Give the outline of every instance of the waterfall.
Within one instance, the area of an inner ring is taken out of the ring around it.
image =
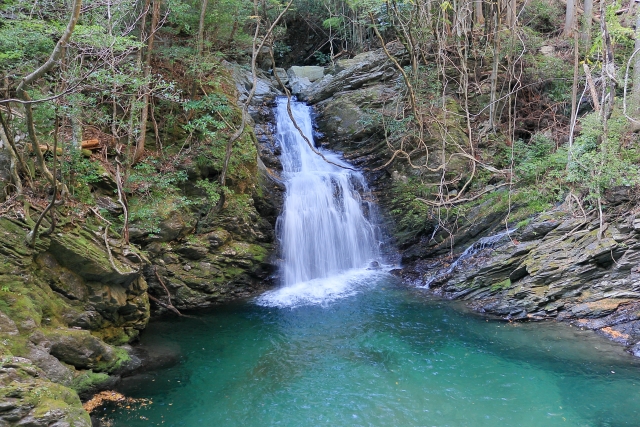
[[[299,299],[316,302],[346,291],[344,283],[367,274],[365,269],[380,257],[378,232],[374,215],[375,209],[364,176],[334,153],[322,150],[323,158],[312,150],[289,117],[286,98],[278,98],[275,112],[277,131],[277,139],[282,151],[281,158],[286,189],[283,210],[275,226],[281,250],[280,274],[282,285],[280,289],[264,295],[258,301],[266,305],[277,304],[273,298]],[[291,109],[295,121],[309,141],[313,143],[312,121],[309,106],[292,100]]]

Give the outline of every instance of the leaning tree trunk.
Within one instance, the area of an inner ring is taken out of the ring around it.
[[[38,165],[42,174],[46,177],[49,182],[54,183],[54,178],[45,163],[43,154],[41,153],[35,130],[31,100],[26,89],[36,80],[52,69],[62,55],[78,21],[82,4],[82,0],[75,0],[73,6],[70,18],[66,28],[47,61],[33,72],[22,79],[16,90],[18,97],[23,100],[25,107],[25,115],[27,127],[27,131],[31,141],[32,147],[37,159]]]

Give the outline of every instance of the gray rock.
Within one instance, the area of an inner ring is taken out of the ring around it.
[[[376,82],[389,80],[398,76],[395,66],[389,59],[382,48],[374,51],[363,53],[351,59],[339,61],[336,69],[337,73],[333,75],[327,75],[315,83],[302,93],[302,98],[309,103],[315,103],[329,98],[336,93],[348,90],[358,89]],[[393,42],[387,45],[388,51],[402,64],[407,62],[406,53],[401,43]]]
[[[148,236],[148,240],[152,242],[168,242],[184,236],[193,228],[194,220],[193,218],[180,212],[172,212],[172,214],[167,218],[160,222],[157,233]]]
[[[18,335],[19,331],[16,325],[7,315],[0,311],[0,334],[11,335]]]
[[[210,245],[210,249],[214,249],[224,245],[230,241],[232,236],[228,231],[224,230],[217,230],[210,233],[205,236],[208,238]]]
[[[51,331],[45,336],[35,336],[31,339],[36,343],[49,348],[49,353],[61,361],[81,369],[108,370],[116,360],[117,356],[114,348],[95,337],[88,332],[83,330],[63,329]]]
[[[275,68],[273,71],[274,74],[277,75],[281,82],[286,85],[289,81],[289,76],[287,72],[284,68]]]
[[[550,46],[546,45],[540,48],[540,52],[542,55],[549,56],[554,56],[555,51],[555,47],[554,46]]]
[[[550,232],[559,226],[561,223],[560,221],[551,219],[539,222],[535,221],[527,225],[522,232],[520,236],[520,241],[527,241],[540,239],[546,236]]]
[[[205,257],[208,253],[208,248],[199,245],[193,244],[185,244],[176,249],[177,253],[190,260],[199,260]]]
[[[632,200],[634,187],[628,186],[616,186],[606,190],[604,194],[605,199],[609,205],[618,205]]]
[[[73,382],[73,375],[72,371],[60,362],[56,357],[52,356],[46,348],[29,344],[30,349],[29,354],[29,359],[39,368],[45,373],[46,377],[52,381],[68,386]]]
[[[99,196],[96,199],[96,203],[98,207],[105,210],[111,214],[117,216],[123,213],[123,209],[121,205],[109,197]]]
[[[304,77],[294,77],[296,76],[290,78],[289,83],[291,90],[292,94],[297,95],[301,95],[305,90],[311,86],[311,82],[308,78]]]
[[[318,66],[293,66],[286,72],[290,79],[297,78],[305,78],[312,82],[322,79],[324,76],[324,67]]]
[[[253,76],[249,69],[238,64],[222,61],[223,66],[231,72],[232,78],[235,84],[239,94],[239,102],[245,102],[248,98],[249,93],[253,85]],[[259,105],[269,99],[282,94],[280,90],[276,87],[269,77],[265,75],[261,70],[258,70],[256,91],[252,99],[251,105]]]

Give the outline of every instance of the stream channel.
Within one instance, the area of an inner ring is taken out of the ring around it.
[[[131,427],[157,425],[194,427],[251,426],[513,426],[567,426],[615,427],[640,425],[640,364],[622,348],[590,332],[555,323],[503,323],[470,313],[457,303],[432,299],[427,290],[403,286],[384,266],[375,211],[361,173],[348,169],[338,155],[322,150],[329,163],[313,152],[289,119],[285,100],[279,99],[276,111],[286,186],[285,205],[277,226],[283,260],[280,268],[281,286],[250,301],[224,306],[192,318],[152,321],[140,340],[151,351],[172,348],[182,354],[179,365],[126,379],[119,389],[127,396],[150,399],[151,405],[103,406],[101,412],[115,427]],[[291,112],[311,143],[312,133],[308,107],[293,102]]]

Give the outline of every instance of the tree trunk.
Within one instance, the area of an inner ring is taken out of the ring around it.
[[[485,24],[485,19],[483,13],[483,0],[474,0],[474,14],[475,22],[476,26],[481,27]]]
[[[151,74],[151,63],[154,38],[159,19],[159,13],[161,0],[154,0],[152,7],[152,20],[147,45],[143,76],[145,82],[143,88],[144,92],[143,97],[143,105],[141,110],[139,130],[139,135],[133,158],[133,164],[137,163],[143,155],[145,147],[146,132],[150,96],[150,85],[149,81]]]
[[[582,35],[582,39],[585,45],[585,49],[589,50],[591,43],[592,28],[593,20],[593,0],[584,0],[583,29]]]
[[[33,120],[33,114],[30,97],[26,90],[34,81],[41,77],[53,67],[62,55],[73,32],[80,15],[82,0],[75,0],[72,9],[71,15],[65,30],[47,61],[41,66],[31,73],[24,77],[16,89],[17,96],[25,102],[25,114],[27,125],[27,130],[31,141],[32,147],[42,173],[51,183],[55,182],[53,176],[46,165],[36,136],[35,127]]]
[[[573,34],[575,24],[577,8],[577,4],[575,3],[579,0],[567,0],[565,23],[563,33],[563,37],[571,37]]]
[[[496,122],[497,100],[497,88],[498,72],[500,49],[500,38],[498,32],[499,26],[500,26],[499,11],[497,7],[492,7],[493,20],[494,42],[492,70],[490,77],[490,82],[491,86],[490,91],[489,120],[491,129],[495,129]]]
[[[208,3],[208,0],[202,0],[200,15],[198,31],[198,35],[197,44],[198,42],[197,50],[198,56],[202,56],[204,49],[204,25]]]
[[[517,11],[516,0],[508,0],[506,6],[506,23],[509,28],[512,28],[515,24],[517,15]]]

